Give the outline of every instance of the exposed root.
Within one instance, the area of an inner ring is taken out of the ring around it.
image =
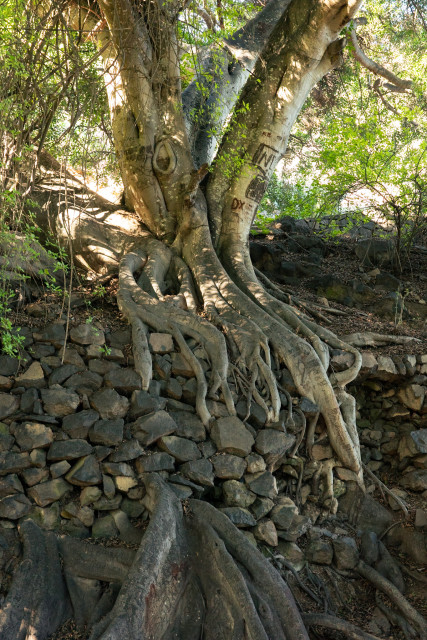
[[[392,344],[403,345],[413,341],[417,342],[421,341],[417,338],[409,336],[402,336],[386,335],[368,332],[361,332],[359,333],[349,334],[341,336],[341,340],[346,343],[355,347],[378,347]]]
[[[360,629],[354,625],[337,617],[320,613],[309,613],[302,616],[305,624],[308,626],[317,626],[342,632],[344,635],[352,640],[382,640],[375,636],[374,636]]]
[[[382,491],[386,493],[393,498],[402,510],[407,520],[409,516],[408,506],[403,499],[398,496],[383,483],[364,463],[363,465],[363,469],[375,483],[379,486]]]
[[[377,571],[362,561],[361,559],[356,568],[357,572],[363,577],[374,585],[378,589],[387,595],[392,602],[402,613],[409,623],[417,629],[421,640],[427,640],[427,621],[418,613],[401,593],[398,588],[385,578]]]
[[[204,347],[211,361],[212,373],[210,384],[210,393],[214,393],[221,387],[228,410],[232,416],[235,412],[234,405],[227,381],[228,361],[225,340],[221,333],[207,321],[186,310],[175,306],[166,300],[160,300],[141,289],[136,282],[134,273],[144,267],[150,260],[135,254],[129,254],[122,259],[120,268],[118,301],[122,311],[131,322],[134,341],[135,366],[141,376],[144,388],[147,389],[150,381],[152,364],[146,336],[147,325],[156,331],[171,333],[176,341],[183,355],[193,369],[198,383],[196,405],[199,415],[206,426],[211,418],[206,403],[208,388],[204,374],[200,364],[185,341],[184,335],[191,337]]]

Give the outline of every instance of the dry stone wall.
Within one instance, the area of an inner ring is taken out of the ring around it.
[[[341,543],[321,545],[316,529],[329,514],[322,502],[323,482],[318,473],[322,463],[333,455],[323,426],[318,426],[310,460],[301,446],[296,450],[302,430],[303,415],[308,420],[318,408],[306,398],[294,399],[293,424],[267,425],[263,408],[253,403],[247,420],[247,404],[234,390],[238,416],[230,417],[220,397],[210,399],[207,405],[214,419],[207,430],[195,412],[196,381],[191,367],[176,349],[170,335],[150,333],[154,375],[148,391],[144,391],[126,350],[131,338],[128,329],[105,335],[103,328],[88,323],[71,328],[67,342],[64,324],[58,321],[35,333],[26,329],[24,361],[0,355],[0,531],[15,528],[22,518],[32,517],[41,527],[82,538],[119,538],[131,545],[140,542],[144,522],[149,517],[142,478],[145,472],[156,472],[166,479],[179,498],[206,498],[224,512],[254,542],[261,541],[275,548],[298,567],[305,557],[297,542],[302,535],[309,533],[308,560],[329,563],[342,552]],[[401,475],[399,490],[427,491],[427,356],[387,357],[364,353],[361,375],[353,390],[358,401],[359,425],[364,461],[373,472],[395,468]],[[348,470],[336,468],[334,484],[335,498],[345,494],[347,481],[354,479]],[[284,418],[289,412],[290,395],[295,391],[287,371],[283,369],[281,381],[287,393],[282,396]],[[205,351],[190,341],[189,345],[207,373],[210,367]],[[331,362],[336,371],[347,366],[347,354],[336,351]]]

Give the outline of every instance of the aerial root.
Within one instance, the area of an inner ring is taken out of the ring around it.
[[[147,340],[148,327],[157,331],[169,333],[173,336],[181,352],[193,370],[197,381],[196,409],[205,426],[211,417],[206,404],[206,398],[209,390],[205,375],[199,361],[186,343],[184,336],[192,337],[206,350],[212,367],[211,384],[211,393],[215,393],[220,387],[230,415],[236,414],[234,404],[227,380],[228,370],[228,357],[224,336],[208,322],[194,313],[174,305],[162,296],[159,300],[160,285],[153,287],[153,276],[164,278],[166,265],[164,260],[151,269],[147,287],[152,293],[143,290],[136,282],[134,274],[147,266],[150,262],[149,256],[132,253],[125,256],[120,263],[118,301],[119,307],[132,326],[132,332],[135,366],[141,377],[143,388],[147,390],[152,377],[152,359]],[[182,266],[178,263],[183,279],[188,276]],[[187,295],[191,291],[187,286]]]

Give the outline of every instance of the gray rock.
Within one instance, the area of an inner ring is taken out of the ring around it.
[[[66,480],[74,485],[82,486],[96,485],[102,483],[102,476],[98,461],[91,454],[78,461],[66,475]]]
[[[7,393],[0,393],[0,420],[1,420],[11,415],[17,411],[19,407],[20,402],[18,397]]]
[[[66,347],[64,350],[64,348],[60,349],[58,354],[64,364],[69,364],[77,366],[79,370],[85,370],[85,364],[83,359],[80,355],[75,348]]]
[[[182,387],[176,378],[170,378],[166,382],[165,393],[168,397],[176,400],[180,400],[182,396]]]
[[[415,470],[405,474],[399,478],[399,484],[404,487],[412,490],[417,492],[421,492],[427,490],[427,470]]]
[[[113,476],[121,476],[134,477],[134,473],[132,467],[128,464],[123,462],[119,463],[107,462],[102,462],[102,469],[103,473],[109,474]]]
[[[195,404],[196,400],[198,385],[196,378],[191,378],[186,381],[182,388],[182,399],[187,403],[191,404]]]
[[[64,460],[74,460],[90,454],[94,448],[85,440],[81,439],[69,439],[71,440],[55,441],[51,446],[47,455],[47,459],[54,462]]]
[[[114,520],[117,527],[119,531],[119,535],[120,539],[129,544],[140,544],[143,534],[141,530],[134,527],[130,522],[127,515],[124,511],[120,510],[115,510],[112,514]]]
[[[172,417],[165,411],[161,410],[146,416],[142,416],[138,418],[132,427],[132,432],[135,438],[142,444],[147,446],[157,441],[163,436],[167,436],[175,432],[178,427]]]
[[[256,522],[252,514],[246,509],[239,507],[226,507],[218,509],[223,513],[230,519],[233,524],[239,528],[244,528],[256,526]]]
[[[294,502],[290,498],[286,497],[280,497],[280,504],[276,505],[273,509],[271,513],[271,518],[275,524],[277,528],[284,530],[289,529],[294,519],[298,514],[298,509]]]
[[[425,395],[426,397],[426,388],[418,384],[411,384],[405,387],[401,387],[397,392],[397,396],[402,404],[409,409],[413,411],[421,411],[421,407],[423,406]]]
[[[180,472],[195,483],[205,486],[214,486],[214,477],[212,464],[206,459],[202,458],[203,459],[194,460],[187,462],[180,467]]]
[[[239,480],[243,475],[247,466],[247,462],[243,458],[229,454],[218,454],[213,457],[212,461],[215,471],[215,476],[222,479],[232,479]]]
[[[5,497],[0,500],[0,518],[5,518],[11,520],[17,520],[27,515],[30,511],[32,506],[30,501],[24,494],[17,494],[17,495]]]
[[[154,453],[150,455],[144,455],[139,458],[136,462],[136,468],[138,473],[142,473],[160,471],[175,471],[175,459],[170,455],[166,453],[162,452],[160,453]]]
[[[30,388],[25,391],[21,396],[20,403],[20,410],[24,413],[33,413],[34,409],[34,405],[36,401],[38,401],[39,396],[38,391],[34,388]]]
[[[216,420],[211,430],[211,437],[217,447],[218,451],[222,451],[244,457],[250,453],[254,442],[254,438],[239,418],[234,416],[222,418]]]
[[[248,422],[256,428],[260,428],[264,426],[267,420],[267,417],[265,411],[258,403],[252,402],[250,408],[250,414],[248,418]],[[246,417],[247,411],[247,404],[245,400],[241,400],[241,401],[237,403],[236,408],[237,416],[242,420]]]
[[[119,531],[112,516],[109,514],[101,518],[96,518],[92,527],[92,538],[104,538],[109,539],[117,537],[119,535]]]
[[[251,453],[246,459],[247,465],[247,473],[257,473],[266,470],[266,463],[264,459],[259,455],[255,453]]]
[[[359,554],[355,540],[350,537],[344,536],[333,540],[334,558],[334,563],[339,570],[347,570],[354,569],[359,560]]]
[[[31,451],[30,456],[30,460],[32,465],[38,468],[42,468],[42,467],[46,466],[46,451],[41,449],[35,449]]]
[[[145,509],[144,505],[138,501],[124,497],[121,504],[121,509],[131,518],[136,518],[140,517],[143,513]]]
[[[27,451],[36,448],[43,448],[48,446],[52,443],[54,438],[52,430],[43,424],[37,423],[27,422],[17,426],[14,432],[15,438],[22,451]]]
[[[105,386],[116,389],[119,393],[130,394],[136,391],[141,390],[142,386],[141,377],[136,371],[130,368],[117,368],[113,369],[104,376]]]
[[[226,480],[222,486],[224,501],[227,506],[236,506],[246,508],[253,504],[256,499],[256,495],[252,492],[242,483],[236,480]]]
[[[276,497],[278,492],[277,487],[276,480],[272,473],[268,471],[266,471],[253,474],[247,474],[245,477],[245,481],[250,490],[256,494],[265,497],[272,498]]]
[[[313,563],[325,565],[329,565],[332,563],[333,555],[333,550],[331,542],[328,540],[324,540],[317,538],[309,542],[305,550],[305,555],[308,561]]]
[[[294,542],[300,537],[305,534],[312,525],[311,520],[308,516],[296,515],[293,520],[290,526],[287,530],[283,530],[279,532],[279,536],[288,541]]]
[[[171,362],[164,357],[157,354],[154,354],[152,361],[153,365],[153,370],[156,375],[162,380],[166,380],[169,378],[171,370]]]
[[[102,493],[101,488],[94,486],[89,486],[82,489],[80,496],[80,503],[82,506],[86,506],[95,502],[101,497]]]
[[[34,339],[39,341],[52,343],[56,348],[60,348],[64,344],[65,338],[65,329],[63,323],[53,323],[46,326],[44,330],[40,333],[34,333],[33,335]]]
[[[206,438],[206,432],[202,422],[199,417],[192,413],[182,411],[170,412],[170,414],[177,425],[175,435],[193,440],[196,442],[203,442]]]
[[[41,392],[43,406],[46,413],[52,416],[61,417],[74,413],[80,403],[80,399],[78,395],[71,390],[61,389],[42,389]]]
[[[255,538],[273,547],[277,547],[278,543],[278,537],[276,529],[274,523],[270,520],[264,520],[259,522],[258,522],[253,531]]]
[[[93,508],[98,511],[111,511],[116,509],[120,507],[122,500],[122,495],[118,494],[109,498],[106,496],[102,496],[93,504]]]
[[[136,419],[141,416],[164,410],[166,406],[166,398],[154,397],[144,390],[137,390],[132,393],[129,413],[130,419]]]
[[[89,370],[103,376],[112,370],[118,368],[119,366],[117,363],[100,359],[98,358],[93,358],[89,360],[88,365]]]
[[[88,345],[95,345],[102,346],[105,342],[105,337],[104,332],[92,324],[87,322],[86,324],[82,324],[72,328],[69,333],[71,341],[75,343],[83,346]]]
[[[102,419],[109,419],[124,418],[129,408],[129,400],[125,397],[118,394],[114,389],[103,388],[91,395],[90,400],[91,407],[99,413]]]
[[[170,334],[162,333],[151,333],[149,337],[149,341],[152,352],[162,354],[173,352],[174,350],[173,338]]]
[[[34,486],[28,490],[28,494],[36,503],[39,507],[44,507],[62,498],[67,493],[73,489],[66,481],[60,478]]]
[[[114,481],[112,477],[104,474],[102,476],[103,491],[105,495],[108,499],[110,499],[114,497],[116,492]]]
[[[62,460],[51,465],[50,468],[50,472],[53,479],[55,479],[64,475],[70,470],[71,466],[66,460]]]
[[[427,429],[420,429],[417,431],[411,431],[410,435],[415,445],[417,453],[427,454]]]
[[[36,359],[39,360],[44,357],[47,357],[55,354],[55,347],[50,344],[36,343],[31,346],[28,350],[31,356]]]
[[[136,459],[137,458],[144,454],[144,450],[136,439],[131,439],[120,444],[116,451],[115,451],[110,455],[109,460],[113,462],[124,462]]]
[[[64,417],[62,423],[63,430],[72,438],[79,438],[83,439],[87,438],[89,429],[99,418],[99,412],[90,409],[88,410],[84,410]]]
[[[130,345],[132,341],[132,332],[130,328],[126,328],[124,329],[120,329],[116,331],[112,332],[107,335],[107,341],[110,346],[114,348],[123,349],[126,345]]]
[[[303,551],[293,542],[288,542],[283,540],[279,540],[278,547],[278,552],[293,566],[296,571],[300,571],[305,564],[305,560]]]
[[[12,448],[14,441],[14,437],[10,433],[10,427],[4,423],[0,422],[0,452],[4,452],[8,451]]]
[[[10,474],[0,478],[0,498],[2,498],[19,493],[24,493],[24,489],[17,475],[15,474]]]
[[[274,502],[269,498],[257,497],[253,504],[251,506],[251,511],[254,515],[257,520],[258,520],[270,513],[274,506]]]
[[[57,367],[49,377],[49,386],[53,386],[55,384],[62,384],[69,378],[80,370],[82,368],[72,364],[64,364],[64,365]]]
[[[99,420],[89,429],[89,438],[92,443],[109,446],[118,446],[123,440],[124,419],[116,419],[114,420]]]
[[[29,468],[20,473],[26,485],[30,487],[40,483],[47,479],[49,476],[49,468]]]
[[[39,362],[33,362],[25,372],[16,377],[15,382],[15,387],[22,387],[26,389],[33,388],[40,389],[46,387],[46,382],[43,369]]]
[[[178,462],[186,462],[199,459],[201,455],[200,451],[195,443],[187,439],[174,436],[163,436],[158,443],[159,448],[173,456]]]
[[[284,455],[286,451],[290,449],[295,442],[295,436],[273,429],[262,429],[256,437],[255,446],[256,451],[270,460],[271,457],[278,459]]]
[[[99,390],[103,383],[103,378],[98,374],[91,371],[83,371],[75,374],[68,378],[64,384],[65,387],[76,391],[81,394],[91,395],[95,391]]]
[[[192,368],[185,358],[181,353],[172,353],[171,356],[172,367],[171,370],[173,375],[178,376],[182,376],[190,378],[194,376],[194,372]]]
[[[23,453],[5,452],[0,454],[0,477],[11,473],[20,472],[23,470],[32,466],[31,460],[27,452]]]
[[[7,376],[11,376],[16,375],[19,369],[21,363],[19,359],[5,354],[1,354],[0,357],[0,375]]]

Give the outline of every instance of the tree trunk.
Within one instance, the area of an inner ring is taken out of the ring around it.
[[[253,399],[265,409],[268,424],[285,428],[278,379],[285,368],[290,372],[300,395],[317,404],[335,454],[320,466],[325,485],[324,504],[334,513],[338,507],[333,492],[333,468],[338,465],[353,470],[363,485],[353,398],[343,389],[357,374],[362,360],[357,350],[318,325],[304,313],[286,302],[272,283],[258,277],[249,259],[248,238],[253,218],[275,166],[285,152],[290,130],[313,85],[340,61],[341,42],[337,36],[357,10],[361,0],[273,0],[248,28],[227,44],[238,60],[229,72],[237,92],[245,81],[240,97],[220,84],[228,92],[219,121],[224,122],[235,108],[209,173],[214,144],[207,134],[217,99],[209,104],[200,130],[187,105],[197,103],[194,84],[189,90],[182,106],[176,25],[180,6],[176,1],[140,3],[138,11],[130,0],[97,0],[106,26],[97,33],[104,58],[106,83],[116,151],[123,180],[127,207],[137,215],[107,211],[102,229],[94,211],[78,216],[79,206],[67,207],[58,223],[62,233],[73,246],[73,256],[90,268],[112,268],[120,262],[118,305],[132,326],[135,368],[140,373],[144,389],[148,389],[153,368],[147,338],[149,330],[169,332],[194,371],[198,383],[196,409],[206,427],[212,423],[206,400],[220,395],[231,415],[236,414],[230,384],[230,354],[234,375],[246,389],[248,407]],[[192,501],[185,517],[179,502],[157,477],[147,478],[151,522],[111,611],[93,628],[91,640],[199,638],[301,640],[309,637],[288,588],[269,564],[225,517],[207,503]],[[342,347],[354,355],[354,363],[345,373],[329,373],[329,348]],[[209,380],[186,340],[190,337],[208,353],[212,374]],[[29,638],[29,626],[21,633],[5,618],[2,638]],[[33,637],[46,638],[54,627],[40,622]],[[21,609],[43,605],[42,593],[37,604],[21,601]],[[250,74],[244,66],[252,55]],[[288,421],[293,403],[288,395]],[[90,579],[80,570],[76,578]],[[73,573],[73,567],[65,565],[65,573]],[[176,282],[173,292],[166,281]],[[70,596],[81,603],[81,595]],[[93,196],[97,207],[104,205]]]

